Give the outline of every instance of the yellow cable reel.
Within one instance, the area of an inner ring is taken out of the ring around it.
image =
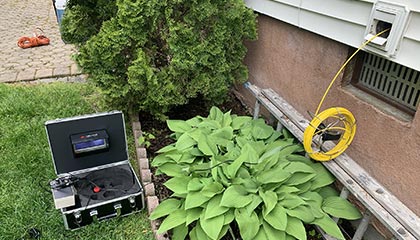
[[[305,129],[303,142],[304,148],[311,158],[320,161],[328,161],[335,158],[344,152],[353,140],[356,132],[356,121],[352,113],[347,109],[340,107],[334,107],[325,110],[313,118],[308,127]],[[330,134],[332,133],[339,137],[338,142],[333,148],[325,152],[324,152],[322,144],[322,139],[326,134]],[[313,139],[319,137],[319,145],[313,147],[312,144]],[[325,124],[331,118],[332,122]],[[319,127],[323,125],[326,127]]]
[[[304,132],[303,141],[304,149],[312,159],[320,161],[328,161],[337,157],[345,151],[352,141],[356,132],[356,121],[352,113],[347,109],[340,107],[333,107],[323,111],[324,112],[319,113],[320,108],[333,84],[345,67],[357,53],[371,41],[390,29],[386,29],[367,40],[351,55],[338,71],[330,83],[323,96],[319,104],[315,113],[315,117],[313,118]],[[331,140],[336,141],[336,145],[330,149],[325,150],[323,145],[325,140],[327,141]],[[313,149],[313,141],[316,144]]]

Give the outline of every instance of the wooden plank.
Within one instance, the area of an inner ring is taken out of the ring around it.
[[[372,177],[359,165],[346,154],[342,154],[334,160],[341,167],[371,195],[375,199],[389,212],[409,231],[420,240],[420,218],[407,207],[396,197],[381,185],[377,180]],[[262,94],[268,98],[277,108],[290,118],[293,123],[300,129],[304,131],[310,122],[306,119],[284,100],[271,89],[262,90]],[[322,145],[331,150],[335,145],[331,142],[326,142]],[[326,165],[331,161],[323,163]]]
[[[324,162],[324,166],[332,173],[333,173],[338,180],[371,212],[399,239],[416,239],[410,230],[410,233],[405,226],[401,223],[386,209],[374,198],[366,191],[364,181],[357,181],[346,171],[339,165],[337,160],[333,161]],[[310,123],[306,119],[291,106],[273,91],[271,89],[262,91],[257,87],[253,85],[246,85],[247,88],[256,96],[257,100],[291,132],[299,141],[303,141],[303,132],[305,128]],[[386,193],[389,198],[391,194],[382,187],[380,192],[382,194]],[[352,160],[347,156],[345,163],[350,164]],[[402,205],[403,205],[398,199],[397,201]],[[270,99],[266,97],[270,95]],[[365,174],[367,173],[362,169]],[[370,176],[369,179],[373,179]],[[386,204],[390,204],[387,201]],[[414,216],[418,218],[415,214]]]

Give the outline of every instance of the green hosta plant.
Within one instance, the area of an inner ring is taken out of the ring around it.
[[[186,121],[168,119],[167,123],[177,141],[159,150],[159,155],[153,159],[152,165],[157,167],[157,174],[165,174],[171,177],[164,185],[174,192],[171,197],[163,201],[151,214],[150,219],[164,218],[158,232],[172,230],[172,239],[184,239],[188,235],[191,240],[220,239],[228,232],[232,222],[236,222],[243,240],[265,239],[307,239],[304,224],[314,224],[319,226],[330,235],[339,239],[345,239],[331,216],[349,219],[356,219],[360,217],[359,211],[346,200],[338,197],[336,192],[329,186],[335,179],[320,163],[315,163],[298,153],[302,151],[302,146],[287,134],[283,134],[266,125],[262,119],[254,120],[250,117],[231,115],[230,112],[224,113],[213,106],[207,118],[198,116]]]

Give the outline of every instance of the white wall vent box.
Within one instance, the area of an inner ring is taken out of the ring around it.
[[[370,18],[365,32],[364,39],[367,40],[384,30],[389,28],[389,30],[378,37],[366,46],[366,49],[386,57],[393,57],[397,54],[398,47],[404,32],[408,18],[409,14],[409,9],[405,6],[399,5],[382,1],[377,1],[373,6]]]

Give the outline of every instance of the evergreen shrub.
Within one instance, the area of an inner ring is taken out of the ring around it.
[[[197,0],[193,1],[143,0],[117,0],[118,10],[116,16],[105,22],[98,34],[89,39],[81,48],[77,60],[92,81],[102,89],[109,103],[121,109],[130,110],[144,110],[162,118],[171,107],[187,103],[189,99],[199,97],[216,104],[224,100],[230,87],[235,83],[241,83],[247,79],[247,68],[242,62],[246,52],[243,41],[256,38],[256,15],[244,5],[243,0]]]
[[[108,20],[112,17],[115,16],[117,11],[116,0],[69,0],[67,4],[60,28],[61,34],[64,41],[68,43],[78,44],[82,44],[88,40],[92,36],[98,33],[104,21]]]

